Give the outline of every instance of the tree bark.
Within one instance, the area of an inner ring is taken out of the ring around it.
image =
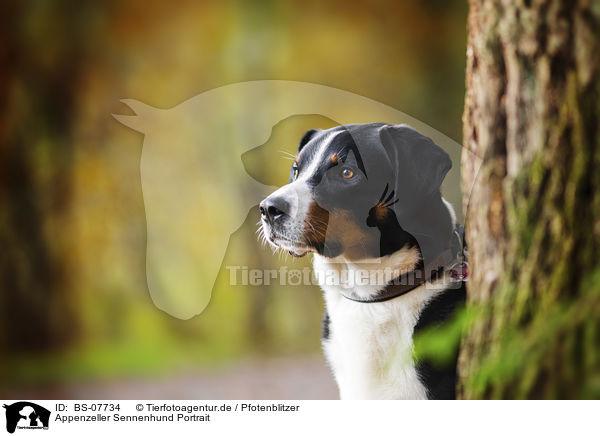
[[[468,284],[468,308],[471,322],[462,343],[459,364],[459,396],[465,398],[600,398],[600,139],[599,135],[600,95],[600,3],[592,1],[528,0],[514,1],[470,0],[465,109],[463,119],[463,190],[473,185],[473,191],[463,193],[472,276]]]

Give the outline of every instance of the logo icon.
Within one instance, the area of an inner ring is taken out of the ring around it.
[[[45,408],[34,403],[25,401],[21,401],[12,404],[3,406],[6,410],[6,428],[9,433],[14,433],[15,429],[48,429],[50,416],[51,412]]]

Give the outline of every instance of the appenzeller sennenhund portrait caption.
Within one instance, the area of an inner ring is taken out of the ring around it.
[[[260,202],[261,236],[271,245],[299,257],[312,252],[315,275],[323,291],[326,304],[322,340],[324,352],[334,375],[342,399],[449,399],[455,397],[456,359],[444,366],[414,356],[414,335],[425,328],[446,323],[465,300],[464,271],[456,273],[463,251],[462,240],[453,207],[441,196],[441,183],[452,165],[449,155],[431,140],[409,126],[380,123],[344,125],[325,130],[310,130],[301,138],[288,183]]]

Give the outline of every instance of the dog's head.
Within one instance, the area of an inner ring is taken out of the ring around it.
[[[326,130],[309,130],[301,139],[296,157],[291,169],[289,183],[273,193],[260,203],[261,220],[265,237],[273,245],[288,251],[295,256],[302,256],[311,251],[332,259],[341,255],[350,260],[376,258],[390,254],[406,246],[418,248],[423,257],[436,255],[445,247],[452,230],[451,217],[441,199],[440,186],[451,165],[449,155],[429,139],[408,126],[372,123],[340,126]]]

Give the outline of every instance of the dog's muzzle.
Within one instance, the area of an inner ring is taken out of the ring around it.
[[[276,221],[282,221],[285,217],[289,217],[291,208],[289,203],[284,198],[277,196],[271,195],[262,201],[259,206],[261,217],[271,225],[275,224]]]
[[[268,240],[274,245],[286,250],[292,255],[296,257],[300,257],[307,253],[307,248],[304,243],[301,229],[302,225],[298,221],[298,212],[290,200],[289,189],[280,189],[269,196],[259,204],[259,208],[263,227]]]

